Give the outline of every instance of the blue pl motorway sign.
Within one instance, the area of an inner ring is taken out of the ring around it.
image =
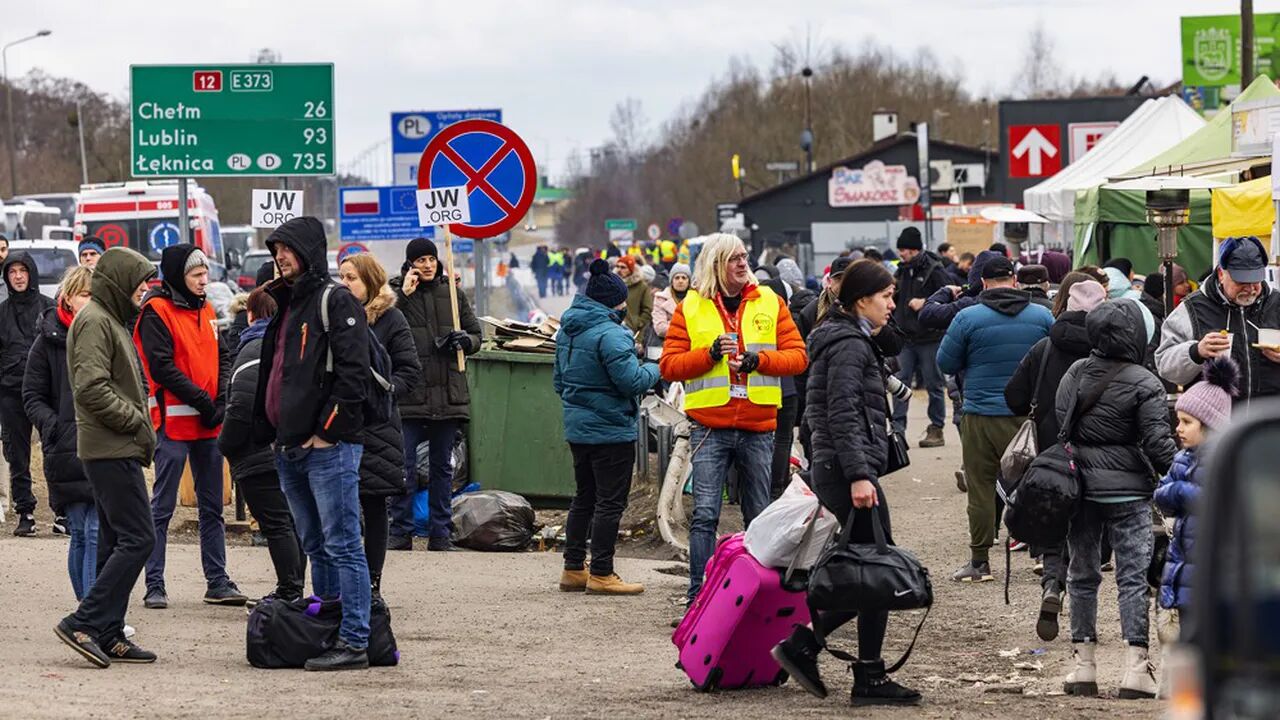
[[[391,117],[391,142],[393,158],[393,181],[396,185],[413,184],[417,182],[417,166],[422,152],[433,137],[443,128],[460,121],[471,119],[484,119],[502,123],[502,113],[501,109],[475,109],[473,110],[392,112]]]
[[[424,228],[419,226],[416,204],[416,186],[385,186],[381,187],[352,187],[340,188],[340,236],[343,241],[352,242],[387,240],[404,240],[420,237],[432,238],[435,234],[435,227]],[[472,252],[474,248],[472,240],[454,239],[454,252]]]

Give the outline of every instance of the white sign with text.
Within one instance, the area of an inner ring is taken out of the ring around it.
[[[467,187],[463,186],[417,189],[418,212],[421,226],[427,227],[471,222],[471,217]]]
[[[252,210],[251,225],[256,228],[266,228],[273,229],[294,218],[303,215],[303,190],[285,190],[253,189],[252,194]]]

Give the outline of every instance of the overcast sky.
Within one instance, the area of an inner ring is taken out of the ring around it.
[[[130,63],[229,63],[250,61],[259,48],[274,48],[286,62],[334,62],[339,166],[390,136],[390,111],[502,107],[505,121],[526,139],[540,164],[559,176],[569,155],[602,143],[609,135],[608,116],[617,102],[631,96],[641,101],[652,130],[724,73],[734,56],[768,69],[777,44],[804,38],[807,28],[822,46],[856,46],[868,37],[908,55],[925,46],[959,70],[974,93],[1008,92],[1025,47],[1024,35],[1041,20],[1056,42],[1058,59],[1068,73],[1091,77],[1110,69],[1124,82],[1146,74],[1167,83],[1179,77],[1179,16],[1238,13],[1236,0],[686,0],[478,0],[238,1],[48,0],[20,3],[10,0],[0,37],[5,43],[45,27],[54,34],[8,50],[9,71],[20,76],[36,66],[127,100]],[[1254,2],[1256,13],[1280,11],[1279,0]],[[379,170],[391,174],[388,148]]]

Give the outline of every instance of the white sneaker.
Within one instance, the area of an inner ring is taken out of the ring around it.
[[[136,633],[135,628],[127,624],[125,624],[122,631],[125,639],[129,639],[133,638]]]

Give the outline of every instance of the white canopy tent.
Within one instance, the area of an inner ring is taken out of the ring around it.
[[[1050,178],[1024,191],[1024,204],[1026,208],[1042,215],[1052,223],[1074,223],[1075,192],[1106,183],[1110,177],[1119,175],[1179,143],[1205,125],[1205,121],[1178,97],[1166,96],[1148,100],[1080,159]]]

